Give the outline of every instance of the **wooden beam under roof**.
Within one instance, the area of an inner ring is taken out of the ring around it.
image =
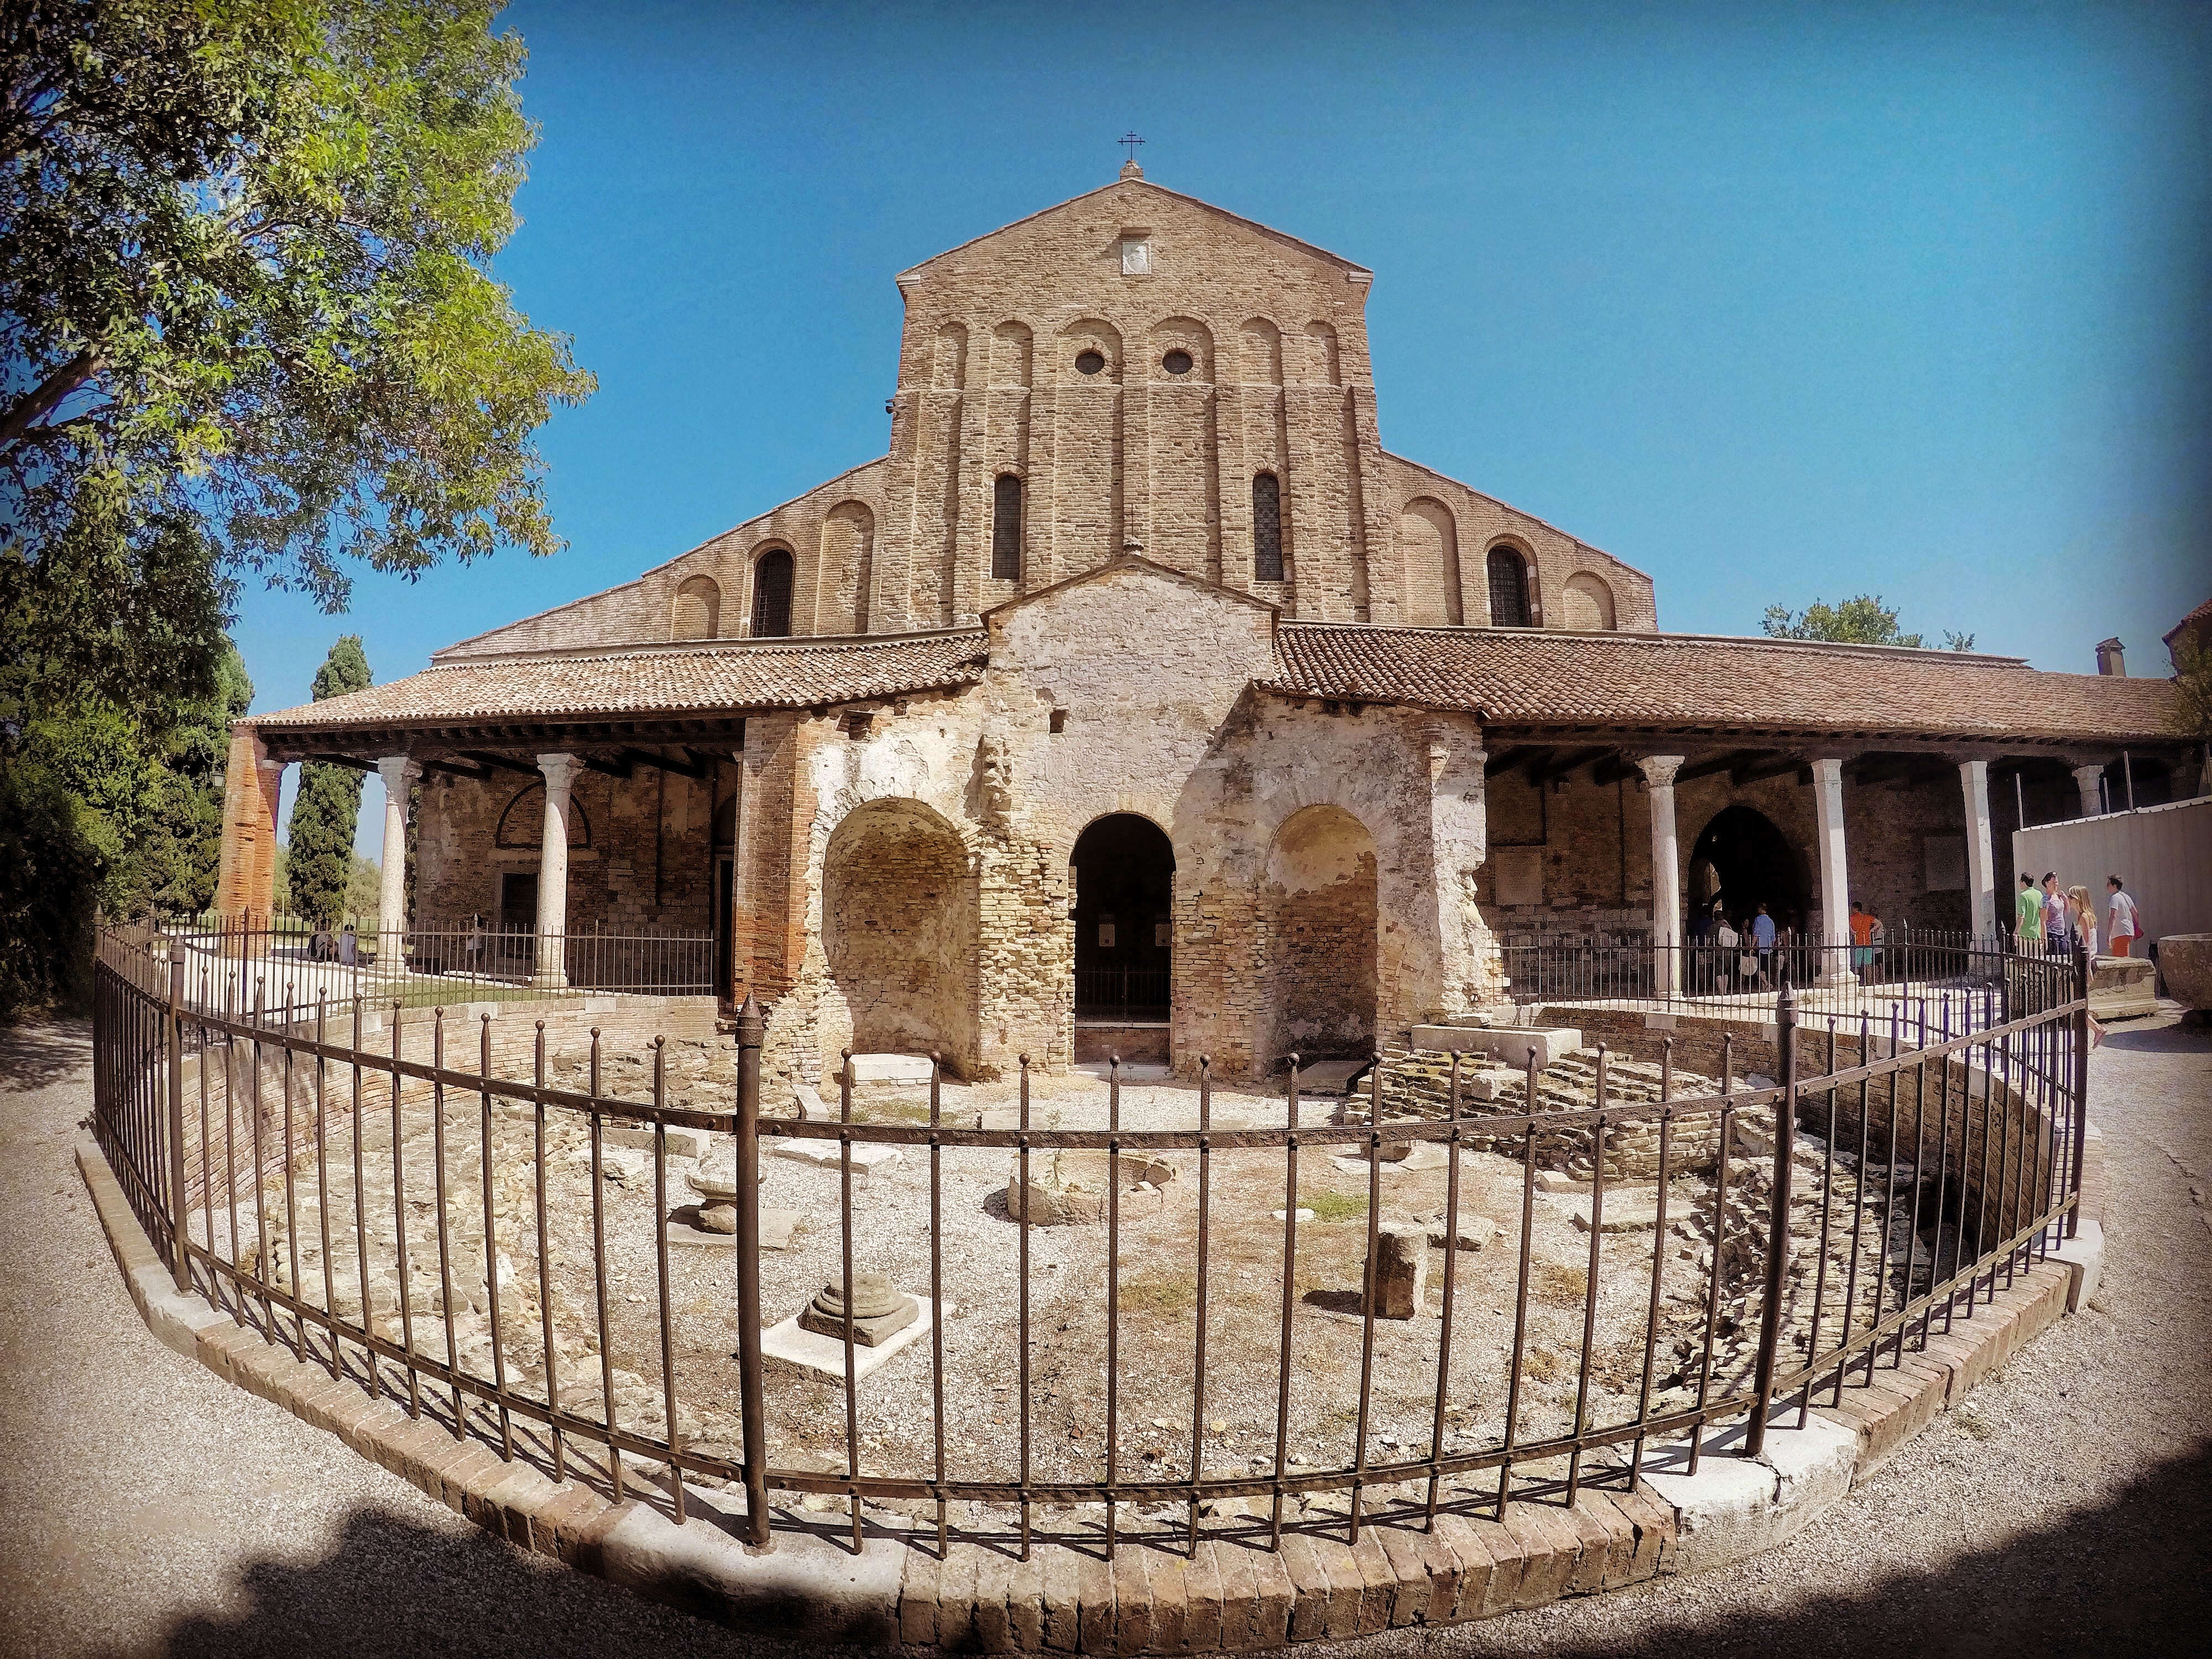
[[[1514,744],[1489,757],[1485,763],[1485,777],[1494,777],[1516,768],[1542,750],[1528,744]]]
[[[1803,757],[1795,755],[1781,755],[1767,760],[1753,763],[1736,768],[1729,775],[1734,787],[1741,788],[1753,783],[1795,773],[1807,766]]]
[[[1547,759],[1531,762],[1528,770],[1531,785],[1540,787],[1547,781],[1564,776],[1581,766],[1600,759],[1613,751],[1611,745],[1552,750]]]
[[[1688,763],[1678,770],[1675,780],[1677,786],[1716,775],[1732,772],[1740,767],[1751,764],[1774,753],[1770,750],[1731,750]]]

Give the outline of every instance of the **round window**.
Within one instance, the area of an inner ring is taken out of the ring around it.
[[[1163,366],[1168,374],[1177,376],[1187,374],[1194,367],[1194,359],[1188,352],[1178,349],[1167,352],[1163,360]]]
[[[1079,373],[1087,376],[1098,374],[1105,367],[1106,361],[1103,354],[1094,349],[1086,349],[1079,354],[1075,360],[1075,366]]]

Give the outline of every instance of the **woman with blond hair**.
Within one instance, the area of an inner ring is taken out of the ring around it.
[[[2070,929],[2083,943],[2083,948],[2093,959],[2098,953],[2098,933],[2094,904],[2088,889],[2084,885],[2076,884],[2067,890]]]

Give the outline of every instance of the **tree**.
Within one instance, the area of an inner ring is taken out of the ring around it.
[[[0,14],[0,780],[9,807],[0,883],[0,951],[13,997],[68,996],[74,969],[42,953],[82,947],[91,908],[193,908],[211,897],[219,765],[184,764],[171,742],[212,709],[240,714],[226,631],[239,580],[252,574],[342,610],[349,560],[404,575],[510,545],[555,551],[533,435],[554,410],[592,391],[564,337],[532,328],[489,268],[517,223],[512,203],[536,136],[514,90],[526,58],[518,36],[492,33],[493,0],[9,0]]]
[[[331,921],[343,914],[353,873],[354,846],[363,779],[360,771],[325,763],[305,762],[289,829],[290,893],[295,914],[315,921]],[[318,702],[367,688],[373,682],[359,635],[346,635],[335,642],[313,681],[313,697]]]
[[[2212,649],[2200,645],[2193,633],[2185,632],[2173,642],[2172,659],[2176,669],[2177,703],[2172,722],[2175,732],[2202,741],[2212,740]]]
[[[380,864],[356,854],[344,908],[348,915],[374,919],[378,914],[381,892],[381,872]]]
[[[525,59],[519,37],[491,33],[492,0],[13,0],[0,33],[0,519],[18,526],[6,577],[14,586],[92,602],[149,566],[199,580],[198,608],[222,609],[234,576],[247,569],[343,608],[346,558],[411,575],[448,556],[471,560],[507,543],[541,555],[556,550],[532,435],[556,404],[580,402],[594,383],[574,368],[567,339],[531,328],[488,268],[516,224],[512,201],[536,137],[514,91]]]
[[[1885,606],[1880,596],[1862,594],[1833,606],[1817,599],[1803,611],[1792,613],[1785,605],[1773,605],[1766,608],[1761,625],[1764,635],[1775,638],[1920,647],[1924,644],[1922,634],[1900,631],[1897,610]],[[1973,650],[1975,635],[1946,632],[1945,647],[1960,653]]]

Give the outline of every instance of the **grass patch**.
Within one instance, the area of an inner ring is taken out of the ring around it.
[[[1532,1288],[1539,1300],[1553,1305],[1579,1306],[1585,1301],[1588,1286],[1588,1272],[1583,1267],[1541,1262],[1534,1264],[1531,1278]]]
[[[1540,1382],[1552,1382],[1567,1375],[1568,1364],[1553,1350],[1537,1346],[1528,1350],[1523,1358],[1523,1372],[1528,1378]]]
[[[1126,1312],[1145,1313],[1171,1317],[1188,1313],[1195,1304],[1195,1286],[1192,1280],[1162,1273],[1139,1274],[1122,1279],[1118,1291],[1120,1306]]]
[[[1328,1191],[1301,1193],[1299,1201],[1300,1206],[1310,1209],[1316,1222],[1337,1222],[1365,1216],[1369,1202],[1364,1195],[1354,1196]]]

